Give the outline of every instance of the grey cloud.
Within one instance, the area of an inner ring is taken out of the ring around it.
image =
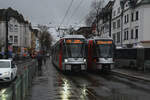
[[[28,19],[32,22],[35,23],[44,24],[48,24],[50,22],[54,24],[60,25],[59,24],[64,16],[66,10],[71,0],[0,0],[0,7],[3,8],[11,7],[17,10],[24,15],[24,17]],[[92,0],[84,0],[83,3],[78,10],[74,15],[72,18],[70,18],[72,13],[76,7],[77,7],[80,2],[80,0],[74,0],[73,6],[72,7],[64,23],[65,24],[69,23],[68,24],[68,25],[72,24],[77,23],[82,19],[84,20],[84,15],[85,17],[87,13],[88,14]]]

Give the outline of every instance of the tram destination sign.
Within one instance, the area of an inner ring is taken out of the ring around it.
[[[65,41],[67,42],[65,43],[72,43],[79,44],[83,43],[83,41],[78,39],[74,39],[74,40],[69,39]]]
[[[112,44],[112,41],[104,41],[101,40],[97,41],[97,44]]]

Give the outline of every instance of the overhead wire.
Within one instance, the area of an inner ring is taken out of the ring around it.
[[[72,14],[71,15],[70,19],[67,24],[68,24],[74,15],[74,13],[75,15],[77,11],[78,11],[84,0],[81,0],[77,6],[74,10]]]
[[[83,23],[84,20],[85,22],[85,17],[89,14],[87,14],[81,18],[77,23],[77,25],[79,25]],[[83,7],[85,7],[87,8],[84,8],[88,11],[87,7],[86,6],[86,3],[84,3]],[[79,15],[82,15],[83,14],[83,10],[82,13],[81,11]]]
[[[67,9],[65,14],[59,26],[59,29],[63,23],[64,22],[66,17],[68,14],[70,10],[74,0],[71,0],[70,5],[69,3],[68,9]]]

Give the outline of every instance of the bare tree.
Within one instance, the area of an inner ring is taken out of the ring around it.
[[[38,25],[39,30],[40,28],[41,33],[39,37],[40,42],[42,50],[45,52],[49,51],[52,43],[53,38],[52,37],[49,31],[47,30],[50,28],[45,25]]]
[[[91,10],[88,15],[87,14],[86,21],[85,22],[87,26],[91,26],[94,21],[97,20],[98,23],[98,16],[102,10],[104,2],[104,0],[94,0],[91,5]]]

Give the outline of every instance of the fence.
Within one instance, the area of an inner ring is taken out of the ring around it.
[[[20,69],[19,74],[16,80],[13,82],[12,83],[10,86],[10,87],[3,89],[0,91],[0,100],[25,100],[26,96],[28,95],[29,89],[30,88],[32,84],[32,80],[36,73],[37,72],[36,61],[31,61],[29,62],[25,64],[24,64],[17,66],[22,68],[22,72]]]
[[[126,49],[128,48],[124,48],[122,49],[116,49],[115,54],[115,59],[116,63],[115,61],[115,66],[119,67],[123,67],[134,68],[146,71],[146,70],[150,69],[150,48],[132,48]]]

